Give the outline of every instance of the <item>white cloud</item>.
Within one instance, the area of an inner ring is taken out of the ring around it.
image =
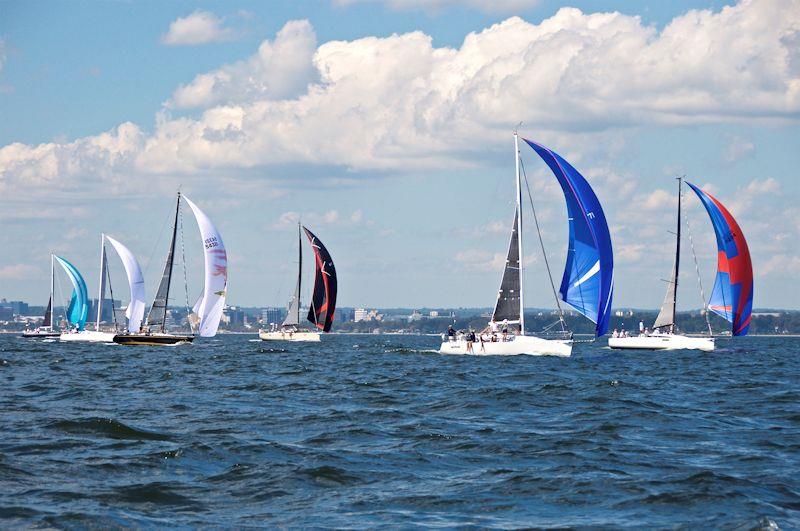
[[[162,38],[162,43],[169,45],[196,45],[231,40],[233,36],[233,29],[223,26],[223,20],[213,13],[208,11],[198,10],[185,17],[180,17],[171,23],[168,31]]]
[[[421,10],[429,12],[439,12],[451,7],[465,7],[491,13],[512,13],[533,8],[539,4],[540,0],[495,0],[491,1],[481,0],[333,0],[334,5],[347,6],[362,3],[380,3],[387,4],[390,8],[398,10]]]
[[[11,182],[70,186],[70,177],[124,181],[121,175],[181,175],[222,169],[235,174],[256,167],[287,163],[332,164],[355,170],[411,171],[418,169],[475,165],[470,148],[479,142],[486,149],[507,144],[509,127],[519,121],[537,125],[536,138],[561,145],[567,135],[579,155],[581,145],[597,144],[595,135],[644,124],[691,124],[721,122],[796,122],[800,107],[800,48],[791,45],[800,36],[798,0],[746,0],[718,11],[694,10],[676,18],[660,32],[635,17],[616,13],[586,14],[568,7],[536,25],[514,17],[467,36],[460,48],[434,48],[431,37],[421,32],[326,43],[315,49],[314,33],[307,21],[290,21],[272,41],[264,41],[255,56],[200,76],[175,91],[172,107],[200,109],[197,116],[173,116],[170,111],[159,112],[153,133],[147,135],[131,123],[99,136],[36,146],[13,144],[0,149],[0,185]]]
[[[774,275],[786,275],[791,272],[795,272],[800,270],[800,256],[783,254],[778,254],[771,257],[765,262],[755,269],[756,275],[760,277],[764,277]]]
[[[299,221],[310,227],[317,226],[329,226],[333,225],[341,227],[357,227],[363,225],[371,226],[373,221],[365,219],[362,210],[355,210],[349,216],[343,215],[336,209],[332,209],[322,213],[316,212],[300,213],[296,211],[290,211],[282,213],[275,222],[268,227],[270,229],[283,229],[289,227],[296,226]]]
[[[752,155],[755,151],[755,145],[750,141],[744,138],[737,136],[730,136],[728,139],[728,143],[723,152],[723,159],[727,164],[732,164]]]
[[[259,47],[258,52],[248,59],[231,64],[214,71],[196,76],[191,83],[179,87],[175,92],[170,105],[179,108],[205,108],[217,104],[231,104],[283,99],[300,95],[316,77],[312,62],[313,55],[316,50],[316,36],[310,23],[306,20],[289,21],[278,33],[274,41],[265,40]]]
[[[506,262],[506,253],[491,253],[487,251],[479,249],[467,249],[459,252],[455,255],[455,261],[462,265],[467,271],[480,272],[500,272],[504,269]],[[536,256],[526,254],[524,261],[525,268],[537,262]]]
[[[677,203],[677,193],[670,193],[662,189],[657,189],[640,199],[637,204],[642,209],[649,212],[666,210],[667,208],[672,207]]]
[[[20,280],[37,278],[41,278],[42,272],[37,268],[24,264],[14,264],[0,267],[0,279],[7,280]]]

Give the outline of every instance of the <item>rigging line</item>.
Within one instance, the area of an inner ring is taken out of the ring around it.
[[[144,276],[146,277],[148,273],[150,264],[152,264],[155,253],[159,243],[160,243],[167,225],[172,216],[171,209],[164,219],[157,238],[155,239],[144,270]]]
[[[106,276],[111,300],[112,318],[114,325],[114,330],[117,331],[118,327],[116,316],[116,311],[115,307],[114,302],[113,288],[111,282],[110,271],[106,260],[105,272]]]
[[[68,309],[68,303],[64,304],[64,298],[63,289],[60,278],[55,274],[56,281],[55,281],[58,287],[59,297],[62,302],[62,306],[61,306],[63,314],[63,318],[65,322],[69,323],[67,315]]]
[[[709,317],[709,310],[707,306],[700,272],[696,253],[693,241],[693,235],[686,210],[685,202],[682,201],[682,207],[684,210],[684,217],[689,237],[690,245],[694,261],[700,292],[705,318],[710,337],[713,333]],[[676,317],[674,320],[677,321]]]
[[[559,320],[561,324],[562,331],[566,331],[566,325],[564,319],[564,313],[559,300],[552,276],[551,270],[543,242],[537,215],[531,193],[529,184],[522,159],[520,156],[520,164],[525,182],[527,191],[532,209],[534,219],[538,237],[553,294],[559,313]]]
[[[188,284],[186,268],[185,251],[184,239],[183,224],[182,209],[179,209],[179,220],[181,248],[182,265],[185,291],[185,301],[187,313],[187,318],[192,334],[195,333],[194,327],[190,318],[191,311],[189,306],[188,291]]]

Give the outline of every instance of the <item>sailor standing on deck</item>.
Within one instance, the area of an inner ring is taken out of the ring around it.
[[[467,341],[467,345],[466,352],[469,353],[474,353],[473,346],[473,344],[475,340],[475,335],[474,331],[470,330],[467,334],[466,341]]]

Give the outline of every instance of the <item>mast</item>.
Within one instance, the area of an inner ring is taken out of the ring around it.
[[[518,219],[518,253],[519,275],[519,313],[520,335],[525,335],[524,319],[524,315],[523,262],[523,220],[521,204],[522,204],[522,190],[520,176],[520,168],[518,134],[516,128],[514,132],[515,163],[516,185],[516,204]]]
[[[181,193],[178,191],[177,195],[175,219],[173,225],[173,233],[169,252],[168,271],[166,287],[166,291],[164,297],[164,311],[161,326],[162,334],[165,330],[168,304],[169,290],[171,281],[174,259],[174,255],[179,217]]]
[[[171,241],[167,258],[163,274],[152,305],[147,317],[145,326],[148,327],[155,324],[160,324],[161,333],[165,332],[166,314],[168,302],[169,291],[173,269],[174,255],[179,217],[181,196],[180,191],[178,191],[177,197],[175,217],[174,221]]]
[[[682,178],[678,177],[679,188],[678,191],[678,211],[677,220],[676,243],[676,253],[673,284],[673,323],[670,328],[671,333],[675,333],[676,326],[675,322],[677,318],[676,308],[677,306],[677,293],[679,273],[681,238],[681,211],[682,189]]]
[[[298,276],[296,288],[297,308],[297,322],[299,326],[300,320],[300,313],[301,303],[300,299],[301,293],[302,265],[302,243],[301,224],[298,220],[298,253],[299,259],[298,264]]]
[[[50,299],[52,302],[54,295],[54,256],[52,252],[51,253],[51,268],[50,289]]]
[[[48,304],[48,308],[46,309],[43,324],[43,328],[53,328],[53,308],[54,286],[54,259],[52,251],[51,253],[51,266],[50,289],[50,294]]]
[[[98,331],[100,330],[99,326],[101,317],[102,303],[105,289],[105,250],[104,243],[105,237],[104,233],[101,233],[101,243],[100,264],[99,285],[98,302],[97,306],[96,325],[95,330]]]

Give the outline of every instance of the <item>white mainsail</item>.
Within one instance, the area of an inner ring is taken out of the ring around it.
[[[199,227],[204,246],[205,264],[205,278],[203,296],[195,310],[200,319],[198,332],[201,337],[213,337],[217,331],[225,303],[227,283],[227,256],[221,235],[204,212],[195,204],[185,196],[182,196],[192,210]]]
[[[132,333],[137,333],[140,329],[146,307],[145,296],[145,286],[142,271],[140,265],[131,251],[121,243],[110,236],[106,235],[105,237],[112,245],[123,263],[129,283],[130,291],[130,300],[126,312],[126,316],[128,319],[128,331]]]

